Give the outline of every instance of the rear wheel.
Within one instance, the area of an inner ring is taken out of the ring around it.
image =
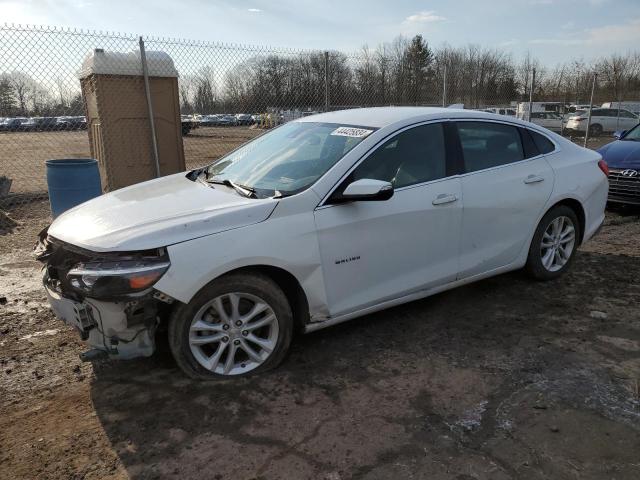
[[[599,136],[603,133],[603,129],[601,125],[599,124],[594,124],[590,126],[589,130],[589,134],[592,136]]]
[[[293,328],[293,321],[291,309],[283,292],[274,282],[264,275],[242,273],[224,276],[214,281],[200,291],[189,304],[178,307],[172,316],[169,326],[169,341],[175,361],[187,375],[196,379],[217,379],[244,375],[263,371],[276,367],[284,358],[290,345]]]
[[[579,223],[575,212],[567,206],[560,205],[547,212],[540,222],[533,237],[528,256],[526,267],[527,271],[535,278],[541,280],[548,280],[556,278],[566,271],[573,259],[578,246],[579,234]]]

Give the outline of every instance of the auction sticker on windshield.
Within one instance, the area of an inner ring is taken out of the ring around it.
[[[360,128],[348,127],[339,127],[331,133],[331,135],[344,136],[358,138],[362,138],[368,135],[374,131],[372,130],[364,129]]]

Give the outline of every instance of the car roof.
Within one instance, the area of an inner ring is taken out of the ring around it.
[[[368,127],[380,128],[399,123],[409,123],[421,121],[451,118],[471,118],[486,119],[495,121],[500,118],[493,113],[472,110],[434,107],[372,107],[328,112],[300,118],[296,122],[321,122]],[[506,122],[519,123],[524,126],[529,126],[526,122],[522,122],[516,119],[504,117]]]

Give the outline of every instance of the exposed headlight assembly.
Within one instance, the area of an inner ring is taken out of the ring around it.
[[[68,285],[82,295],[94,298],[110,298],[128,295],[144,291],[152,287],[169,268],[170,264],[167,256],[154,258],[132,259],[79,263],[70,269],[67,274],[67,281]]]

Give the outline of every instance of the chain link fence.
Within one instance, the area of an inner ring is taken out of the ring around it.
[[[588,65],[568,60],[562,68],[547,70],[527,57],[519,63],[503,52],[475,47],[431,49],[420,35],[408,40],[400,37],[375,49],[362,48],[355,52],[311,51],[156,38],[52,28],[5,25],[0,27],[0,208],[46,198],[45,160],[55,158],[85,158],[90,156],[86,97],[82,96],[80,76],[84,59],[97,49],[122,54],[122,69],[130,68],[132,57],[141,61],[141,43],[148,55],[149,77],[154,77],[155,52],[165,52],[173,60],[178,76],[178,99],[184,161],[187,169],[205,165],[277,124],[322,111],[386,105],[446,106],[453,104],[528,119],[567,135],[584,135],[586,123],[570,122],[569,115],[594,105],[589,131],[596,136],[636,125],[640,108],[639,54],[611,57]],[[145,89],[144,80],[137,70],[113,75],[108,87],[118,99],[119,116],[127,119],[122,128],[134,129],[139,139],[139,148],[127,153],[145,165],[153,165],[153,134],[146,104],[131,100],[130,92]],[[593,73],[600,72],[591,97]],[[616,112],[613,122],[602,120]]]

